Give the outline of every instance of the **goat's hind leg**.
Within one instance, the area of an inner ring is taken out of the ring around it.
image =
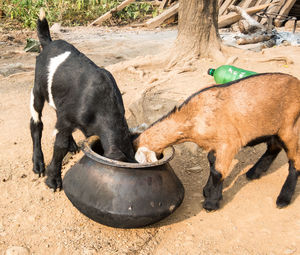
[[[271,137],[270,141],[267,142],[267,150],[251,169],[246,173],[247,178],[251,180],[260,178],[260,177],[262,173],[267,171],[282,149],[282,147],[279,142],[278,139],[279,138]]]
[[[39,174],[39,176],[43,176],[45,171],[44,158],[43,153],[41,147],[41,140],[42,136],[43,124],[41,120],[42,112],[45,100],[42,96],[35,92],[34,88],[31,92],[30,109],[31,113],[30,126],[31,135],[33,143],[33,154],[32,158],[33,164],[33,172]]]
[[[295,166],[293,161],[289,160],[289,173],[287,178],[285,182],[277,199],[276,203],[279,208],[282,208],[288,205],[289,205],[295,190],[297,182],[298,177],[300,173],[300,172],[296,170]]]
[[[298,177],[300,173],[300,152],[298,142],[298,135],[294,130],[290,130],[290,132],[285,132],[285,136],[283,136],[282,141],[284,142],[285,148],[289,161],[289,172],[286,180],[277,199],[276,203],[279,208],[282,208],[290,204],[293,195],[295,191],[296,186]]]

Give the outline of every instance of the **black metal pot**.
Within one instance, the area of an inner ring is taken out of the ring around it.
[[[174,157],[174,151],[173,147],[166,148],[163,154],[163,158],[156,162],[149,164],[127,163],[109,159],[100,155],[102,152],[100,141],[94,137],[87,140],[82,147],[85,154],[80,161],[73,166],[66,174],[63,180],[63,185],[65,193],[72,203],[78,210],[91,219],[102,224],[114,227],[123,228],[132,228],[143,227],[147,225],[155,223],[171,214],[181,203],[184,197],[184,189],[182,184],[175,174],[168,162]]]

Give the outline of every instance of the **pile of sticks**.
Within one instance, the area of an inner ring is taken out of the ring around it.
[[[174,17],[178,12],[178,8],[179,4],[177,3],[174,7],[173,3],[177,0],[156,0],[154,1],[150,1],[154,3],[152,4],[158,5],[160,10],[167,9],[162,14],[157,16],[157,17],[150,20],[149,25],[146,21],[146,23],[141,25],[142,26],[146,26],[150,28],[154,28],[160,25],[170,18]],[[137,0],[126,0],[121,3],[121,4],[114,8],[95,20],[91,23],[90,22],[90,26],[96,25],[100,25],[107,20],[111,18],[114,12],[116,12],[120,11],[130,4],[136,1]]]
[[[278,1],[274,0],[241,0],[243,1],[235,0],[218,0],[219,8],[219,19],[222,18],[230,13],[230,9],[229,8],[232,4],[240,7],[246,10],[249,15],[248,10],[252,9],[251,14],[253,14],[262,11],[266,14],[265,17],[260,17],[256,19],[262,24],[266,25],[268,16],[274,20],[274,25],[278,27],[282,25],[284,21],[288,19],[288,15],[290,11],[295,4],[297,0],[282,0]],[[231,22],[229,20],[226,25]],[[269,5],[266,7],[264,6]],[[229,24],[230,25],[233,23]]]
[[[276,30],[273,26],[281,26],[283,22],[292,19],[294,20],[294,27],[293,32],[295,32],[297,20],[297,18],[288,15],[296,0],[273,1],[271,0],[244,0],[240,1],[238,5],[232,5],[238,1],[234,0],[218,0],[221,5],[219,12],[220,17],[219,20],[223,17],[227,15],[238,15],[239,19],[237,25],[239,29],[242,34],[241,36],[236,36],[236,43],[240,45],[249,44],[255,44],[259,43],[260,48],[273,47],[276,43],[276,38],[280,37]],[[256,15],[251,17],[248,9],[255,9]],[[269,5],[263,9],[258,14],[256,10],[267,5]]]
[[[219,28],[227,27],[237,22],[241,19],[241,15],[239,13],[231,11],[229,7],[233,5],[243,8],[247,14],[252,15],[262,11],[265,13],[265,17],[261,17],[257,18],[258,22],[264,25],[268,22],[268,15],[272,17],[275,26],[281,26],[284,21],[287,20],[288,15],[290,11],[296,2],[296,0],[218,0],[219,8],[219,13],[218,24]],[[179,1],[173,0],[163,0],[159,1],[154,1],[158,4],[160,9],[163,10],[162,13],[154,18],[147,21],[142,25],[150,28],[154,28],[159,26],[163,24],[168,20],[178,14]],[[105,21],[111,17],[113,12],[119,11],[136,0],[125,0],[118,6],[112,10],[103,15],[91,23],[90,25],[101,25]]]

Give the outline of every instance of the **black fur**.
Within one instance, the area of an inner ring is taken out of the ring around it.
[[[44,158],[43,153],[41,149],[41,140],[42,136],[43,124],[42,122],[35,123],[31,117],[30,124],[31,135],[33,142],[33,154],[32,158],[33,164],[33,169],[34,173],[39,174],[39,177],[44,175],[45,169],[44,162]]]
[[[37,24],[37,28],[38,28],[37,32],[39,40],[43,48],[49,44],[52,40],[50,35],[49,26],[47,20],[45,18],[41,20],[39,19],[38,18]]]
[[[223,184],[222,175],[215,168],[215,159],[216,161],[215,152],[211,150],[208,154],[208,159],[210,166],[210,175],[206,184],[203,190],[203,194],[205,198],[204,204],[203,207],[208,211],[217,210],[219,207],[219,202],[222,198],[222,194]]]
[[[134,162],[134,151],[131,141],[131,137],[125,117],[125,112],[121,94],[113,77],[107,70],[100,68],[72,45],[62,40],[51,41],[47,20],[43,19],[42,21],[38,20],[38,33],[43,50],[36,60],[35,78],[35,82],[33,90],[34,100],[34,108],[39,116],[39,121],[35,122],[31,119],[30,125],[33,142],[33,172],[43,175],[45,170],[43,155],[41,148],[42,124],[41,119],[41,114],[45,100],[49,101],[48,94],[48,78],[49,72],[48,68],[51,59],[66,52],[70,52],[69,56],[59,65],[53,77],[52,88],[52,93],[56,109],[57,117],[56,129],[58,130],[54,146],[53,158],[46,171],[47,177],[46,184],[55,190],[62,187],[61,174],[61,165],[64,157],[68,151],[76,152],[78,148],[72,136],[72,132],[76,129],[81,130],[87,138],[92,135],[99,135],[104,152],[104,156],[117,160]]]
[[[288,176],[276,201],[277,207],[282,208],[290,204],[292,196],[293,196],[296,186],[299,173],[295,168],[294,164],[295,163],[290,160],[289,161],[289,172]]]
[[[247,178],[251,180],[256,179],[260,177],[262,173],[267,171],[282,149],[282,143],[277,136],[271,136],[267,142],[267,150],[251,169],[246,173]]]
[[[251,169],[246,173],[247,178],[252,180],[260,177],[262,173],[267,171],[282,149],[286,149],[284,144],[277,135],[272,136],[261,137],[256,139],[248,143],[247,146],[253,146],[263,142],[267,142],[267,150]],[[215,210],[219,208],[219,202],[222,198],[222,188],[223,182],[221,174],[215,169],[215,155],[212,150],[208,155],[208,159],[210,166],[210,175],[206,185],[203,190],[203,194],[205,198],[203,207],[209,211]],[[280,208],[284,207],[290,204],[293,195],[296,187],[298,177],[300,172],[295,169],[294,163],[290,159],[289,164],[289,174],[276,201],[277,206]]]

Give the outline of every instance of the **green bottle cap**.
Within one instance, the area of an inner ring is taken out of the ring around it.
[[[215,71],[215,69],[211,68],[208,69],[208,74],[212,76],[213,76],[213,75]]]

